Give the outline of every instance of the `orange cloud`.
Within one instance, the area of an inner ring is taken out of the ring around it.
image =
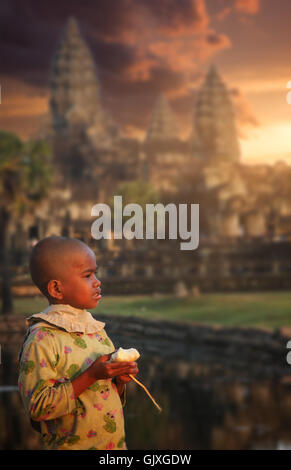
[[[181,37],[187,35],[191,36],[198,34],[206,29],[211,21],[207,11],[205,0],[186,0],[182,3],[176,2],[169,2],[169,0],[146,0],[137,2],[134,0],[129,0],[127,5],[132,7],[126,11],[126,15],[122,10],[119,16],[120,26],[107,31],[100,31],[96,33],[104,40],[108,42],[113,42],[117,41],[127,45],[136,45],[136,43],[143,43],[151,39],[165,36],[170,37]]]
[[[226,35],[217,33],[211,29],[208,29],[204,32],[194,37],[161,37],[155,40],[154,37],[146,46],[142,45],[136,48],[136,56],[138,60],[128,66],[124,71],[124,75],[128,80],[133,82],[150,80],[153,75],[156,68],[167,70],[180,75],[180,81],[173,83],[173,87],[170,86],[172,95],[175,91],[176,96],[181,95],[182,92],[181,87],[187,93],[193,86],[191,78],[203,65],[206,61],[210,60],[220,51],[231,47],[231,41]]]
[[[260,124],[257,118],[254,113],[250,104],[237,88],[233,88],[235,89],[230,90],[233,99],[234,109],[235,107],[236,120],[238,135],[240,139],[245,139],[249,138],[250,132],[253,128],[256,128],[260,126]]]
[[[239,11],[246,14],[253,15],[257,14],[260,8],[260,0],[236,0],[235,3],[235,8]]]
[[[138,81],[143,82],[150,80],[153,68],[169,68],[170,71],[179,72],[183,75],[195,72],[205,61],[212,58],[218,51],[226,49],[231,46],[230,40],[225,34],[218,33],[209,27],[210,19],[206,6],[205,0],[187,0],[180,2],[165,0],[143,0],[133,3],[129,0],[128,5],[132,4],[132,8],[127,10],[126,18],[122,11],[120,21],[122,27],[98,33],[101,38],[108,43],[112,43],[116,41],[132,48],[134,59],[122,71],[123,77],[132,82]]]
[[[136,49],[138,59],[123,70],[123,79],[135,85],[138,83],[143,84],[147,89],[151,88],[153,93],[165,93],[169,99],[173,100],[185,96],[189,96],[198,85],[197,80],[197,76],[207,61],[211,61],[216,54],[220,51],[231,47],[230,39],[225,34],[217,34],[214,30],[208,29],[202,34],[196,35],[195,38],[191,37],[187,37],[181,38],[177,37],[154,39],[147,44],[147,48],[141,46]]]
[[[230,38],[222,34],[218,34],[211,30],[205,31],[205,33],[195,37],[183,38],[172,40],[174,41],[164,40],[156,41],[149,45],[149,50],[151,54],[157,58],[159,62],[162,61],[175,70],[186,71],[192,70],[203,61],[207,60],[219,50],[225,49],[231,46]]]
[[[222,21],[228,17],[232,10],[232,8],[230,7],[225,7],[225,8],[221,10],[221,11],[216,14],[216,19],[220,21]]]
[[[215,15],[215,18],[219,21],[223,21],[235,10],[238,12],[248,15],[255,15],[259,12],[260,8],[260,0],[235,0],[233,4],[230,6],[225,7]],[[245,22],[248,20],[245,18],[241,18],[241,21]]]

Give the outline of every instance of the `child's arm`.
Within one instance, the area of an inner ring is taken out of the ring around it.
[[[20,370],[18,384],[24,405],[29,416],[32,420],[37,421],[55,419],[70,413],[75,409],[75,399],[97,380],[111,378],[121,374],[137,373],[137,365],[134,363],[122,363],[108,362],[110,355],[101,356],[85,371],[75,378],[71,380],[66,377],[60,377],[56,367],[57,355],[53,335],[33,337],[25,346],[20,359]]]
[[[56,365],[58,358],[56,351],[53,335],[46,332],[40,331],[38,336],[33,335],[24,346],[20,360],[20,367],[18,385],[23,402],[28,415],[34,421],[38,421],[55,419],[70,413],[75,409],[75,400],[73,387],[70,379],[66,377],[59,377]]]

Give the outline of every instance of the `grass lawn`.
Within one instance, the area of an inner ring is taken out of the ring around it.
[[[285,292],[229,293],[202,294],[200,298],[179,299],[168,296],[120,296],[116,297],[110,296],[102,298],[97,309],[90,311],[94,313],[137,316],[148,318],[156,318],[173,321],[194,322],[209,324],[218,324],[228,326],[247,326],[273,328],[291,325],[291,292]],[[40,311],[47,306],[47,301],[39,297],[33,298],[15,298],[15,313],[29,315]]]

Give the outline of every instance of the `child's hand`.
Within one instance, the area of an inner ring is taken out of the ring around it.
[[[116,380],[117,384],[125,384],[131,381],[133,379],[128,375],[118,375],[117,377],[116,375]],[[136,371],[135,373],[131,372],[130,374],[135,377],[136,376],[138,372],[138,368],[136,363],[134,362],[130,364],[135,364],[136,366]]]
[[[111,378],[118,376],[123,376],[128,383],[131,380],[127,374],[137,375],[138,371],[137,364],[134,362],[108,362],[112,354],[107,354],[109,355],[104,355],[100,357],[92,364],[91,368],[93,373],[96,380]]]

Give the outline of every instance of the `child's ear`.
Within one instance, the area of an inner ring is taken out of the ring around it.
[[[47,288],[49,295],[53,298],[59,299],[60,301],[63,297],[63,292],[62,285],[61,281],[57,280],[50,280],[48,283]]]

